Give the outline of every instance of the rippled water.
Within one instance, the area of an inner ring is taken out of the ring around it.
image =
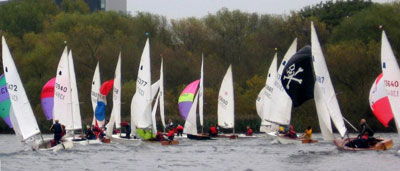
[[[235,140],[225,139],[221,139],[209,141],[196,141],[185,139],[180,140],[180,145],[171,146],[162,146],[157,143],[144,143],[140,146],[135,147],[118,144],[82,145],[76,144],[72,150],[68,151],[48,152],[50,151],[33,151],[17,142],[15,136],[11,135],[0,135],[0,150],[1,170],[112,170],[183,170],[187,171],[200,170],[317,170],[336,170],[340,171],[345,170],[357,171],[362,170],[400,170],[400,153],[398,153],[400,140],[398,134],[377,134],[378,137],[392,137],[395,143],[393,149],[386,151],[375,151],[353,152],[340,151],[330,142],[322,142],[315,144],[284,145],[276,144],[270,144],[272,140],[265,137],[261,137],[250,139],[239,139]],[[319,138],[320,134],[313,137]]]

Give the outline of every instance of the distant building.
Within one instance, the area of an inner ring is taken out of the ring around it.
[[[115,11],[125,13],[127,12],[127,0],[84,0],[88,5],[90,9],[91,12],[100,11],[98,10],[105,11]],[[57,4],[61,6],[63,0],[55,0]]]

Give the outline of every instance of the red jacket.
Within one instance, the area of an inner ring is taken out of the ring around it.
[[[247,136],[252,136],[253,132],[251,128],[247,129],[246,137]]]
[[[213,127],[210,127],[211,134],[216,134],[217,132],[217,130],[215,126],[211,126]]]
[[[168,133],[168,137],[174,136],[175,132],[172,130],[171,129]]]
[[[175,129],[179,130],[183,130],[184,128],[181,126],[179,126]]]

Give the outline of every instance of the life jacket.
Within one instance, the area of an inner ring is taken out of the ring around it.
[[[210,130],[212,134],[216,134],[217,132],[216,127],[212,126],[211,128],[210,126]]]
[[[171,136],[173,137],[175,133],[173,130],[170,130],[168,133],[168,137],[172,137]]]
[[[248,136],[252,136],[253,132],[251,128],[250,128],[248,129],[247,130],[247,131],[246,135]]]
[[[54,123],[52,129],[54,134],[61,134],[62,133],[62,129],[60,124],[59,123],[55,123],[55,125]]]
[[[368,140],[368,135],[365,134],[360,137],[363,139]]]
[[[312,129],[306,129],[305,132],[305,138],[307,139],[311,139],[312,135]]]
[[[179,130],[183,130],[183,127],[181,126],[179,126],[175,129]]]

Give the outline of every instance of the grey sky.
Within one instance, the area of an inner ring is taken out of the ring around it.
[[[261,14],[289,14],[289,12],[293,10],[297,11],[306,6],[313,5],[325,0],[128,0],[127,9],[131,14],[135,15],[137,11],[144,12],[148,12],[165,16],[169,19],[177,19],[181,18],[194,16],[195,17],[202,17],[210,13],[215,13],[221,8],[225,7],[231,10],[240,9],[238,10],[249,12],[255,12]],[[396,0],[372,0],[375,2],[391,2]]]

